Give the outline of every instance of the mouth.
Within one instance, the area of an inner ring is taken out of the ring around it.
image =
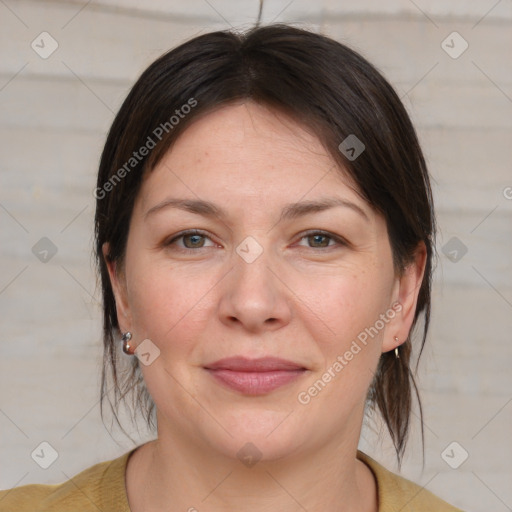
[[[256,359],[250,359],[243,357],[233,357],[217,361],[204,367],[217,382],[226,387],[246,395],[260,395],[265,394],[290,383],[306,373],[307,369],[301,365],[293,362],[278,358],[269,357]]]

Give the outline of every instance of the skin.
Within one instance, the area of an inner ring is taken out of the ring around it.
[[[394,349],[410,332],[427,255],[423,244],[419,244],[416,259],[401,277],[395,275],[385,220],[360,198],[353,184],[334,163],[317,138],[291,119],[250,101],[223,107],[193,122],[144,181],[134,206],[123,267],[108,263],[121,331],[131,331],[133,346],[148,338],[161,353],[149,366],[141,364],[144,380],[157,408],[158,438],[139,447],[129,460],[125,479],[131,511],[173,510],[246,511],[370,512],[378,509],[376,484],[370,469],[356,457],[367,393],[381,353]],[[307,369],[297,380],[264,395],[250,396],[222,387],[203,366],[234,354],[253,358],[271,355],[296,362]],[[296,396],[313,385],[361,333],[397,302],[403,307],[308,404],[300,404]],[[352,209],[339,206],[286,221],[278,219],[285,204],[334,196],[356,203],[367,214],[367,219]],[[170,197],[209,200],[227,211],[222,221],[168,206],[145,217],[147,211]],[[250,264],[235,251],[247,236],[255,238],[263,252]],[[258,448],[262,458],[252,467],[245,466],[236,455],[249,441]],[[204,236],[185,236],[166,246],[166,242],[188,229],[204,230]],[[326,230],[332,237],[304,235],[307,230]],[[337,242],[336,235],[346,241],[346,245]]]

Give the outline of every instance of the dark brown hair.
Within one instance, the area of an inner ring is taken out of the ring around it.
[[[136,356],[131,359],[131,371],[121,380],[118,365],[128,361],[120,349],[120,335],[114,297],[102,251],[104,242],[110,243],[109,259],[122,266],[133,206],[145,173],[150,172],[180,134],[199,116],[235,101],[249,99],[286,113],[316,134],[328,152],[353,180],[362,198],[386,219],[396,275],[401,275],[422,241],[427,249],[426,268],[409,337],[400,348],[400,359],[393,352],[383,353],[367,397],[370,410],[378,408],[389,431],[400,464],[408,435],[413,391],[418,400],[423,439],[423,425],[420,399],[411,368],[411,336],[420,314],[424,314],[423,335],[419,345],[418,362],[424,346],[430,319],[430,305],[436,226],[428,171],[414,128],[397,94],[375,67],[347,46],[327,37],[283,24],[251,28],[247,33],[219,31],[198,36],[161,56],[144,71],[127,96],[112,124],[101,158],[96,188],[95,249],[103,296],[104,320],[103,326],[104,354],[101,389],[101,414],[103,419],[103,401],[109,394],[109,375],[112,379],[115,407],[109,399],[115,419],[119,403],[132,391],[134,412],[143,410],[148,426],[152,427],[155,406],[145,387]],[[356,159],[349,158],[338,147],[350,135],[355,135],[366,148]]]

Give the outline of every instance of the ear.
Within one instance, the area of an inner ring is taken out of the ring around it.
[[[125,274],[119,267],[116,261],[111,261],[108,257],[110,250],[109,243],[105,242],[102,246],[103,256],[106,263],[115,300],[119,328],[123,333],[131,330],[132,322],[131,314],[128,301]]]
[[[423,279],[427,260],[427,253],[425,244],[422,240],[417,247],[413,261],[407,265],[402,276],[397,277],[392,295],[393,299],[392,305],[397,314],[390,323],[386,331],[382,346],[382,352],[387,352],[394,349],[403,343],[408,337],[414,318],[419,293]],[[399,341],[394,340],[396,336]]]

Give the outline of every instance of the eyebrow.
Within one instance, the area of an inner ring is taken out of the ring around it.
[[[285,205],[281,213],[279,222],[287,220],[293,220],[311,213],[321,212],[334,207],[344,207],[349,208],[356,212],[363,217],[369,222],[370,220],[366,212],[358,205],[348,200],[336,197],[330,197],[317,200],[304,201]],[[192,199],[186,199],[168,198],[150,208],[145,214],[144,220],[150,215],[167,208],[176,208],[207,217],[217,218],[223,220],[228,217],[227,213],[220,207],[209,201]]]

